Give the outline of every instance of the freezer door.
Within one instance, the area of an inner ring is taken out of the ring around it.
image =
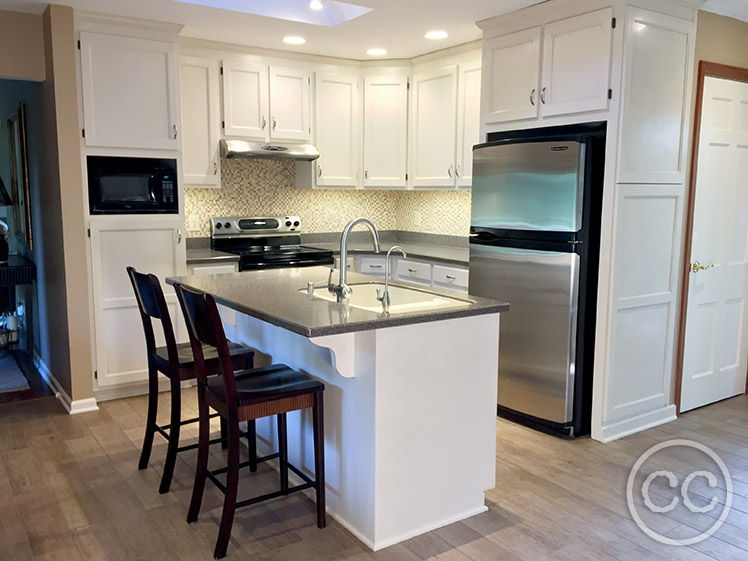
[[[498,404],[519,412],[558,423],[572,422],[573,413],[575,358],[579,276],[579,256],[574,253],[529,250],[471,244],[470,263],[470,294],[510,302],[510,312],[502,314],[500,334]]]
[[[559,141],[555,142],[530,142],[478,147],[473,151],[472,226],[486,228],[575,232],[582,228],[582,212],[584,185],[584,145],[574,141]]]

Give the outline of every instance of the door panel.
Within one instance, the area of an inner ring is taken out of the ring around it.
[[[472,63],[461,64],[459,69],[458,90],[457,158],[455,171],[457,178],[457,187],[472,187],[473,146],[480,142],[480,112],[481,64],[479,59]]]
[[[681,411],[685,411],[745,392],[748,361],[748,335],[745,328],[748,261],[746,260],[748,203],[748,174],[748,123],[745,118],[748,101],[748,84],[710,77],[704,81],[703,103],[694,212],[693,238],[691,259],[711,268],[690,273],[686,324]]]
[[[406,76],[373,76],[365,78],[364,103],[364,176],[363,183],[365,187],[405,187],[407,183],[406,177],[408,82]]]
[[[268,69],[266,65],[256,63],[248,64],[230,61],[223,61],[223,103],[224,135],[261,140],[267,139],[268,111]]]
[[[316,144],[320,152],[320,157],[316,164],[317,171],[316,186],[342,186],[355,187],[358,183],[360,136],[360,124],[361,118],[359,97],[358,76],[317,72],[316,76],[315,99],[315,132]]]
[[[270,131],[270,138],[277,140],[295,140],[304,141],[308,140],[310,135],[309,122],[309,84],[310,78],[307,72],[298,69],[270,66],[270,112],[271,116]]]
[[[528,250],[471,244],[469,290],[471,294],[510,302],[511,309],[502,320],[499,357],[499,378],[498,403],[513,410],[559,423],[572,421],[579,275],[579,256],[573,253]]]

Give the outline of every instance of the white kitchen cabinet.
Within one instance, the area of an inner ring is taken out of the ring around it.
[[[688,140],[687,123],[683,116],[690,111],[690,86],[692,62],[693,23],[682,19],[636,8],[629,8],[627,12],[626,33],[625,85],[618,179],[622,183],[681,183],[685,182],[686,153]]]
[[[177,132],[178,112],[176,47],[174,43],[86,32],[81,32],[80,37],[83,110],[86,146],[98,147],[178,149]]]
[[[417,284],[431,286],[432,282],[432,267],[431,263],[409,259],[402,258],[398,258],[395,267],[395,272],[392,278],[398,281],[405,281]]]
[[[270,113],[271,117],[270,134],[270,140],[285,140],[308,141],[310,137],[309,113],[310,101],[310,77],[307,71],[294,68],[270,66]]]
[[[455,174],[457,187],[472,187],[472,147],[480,141],[480,107],[481,85],[481,62],[479,58],[474,61],[459,65],[457,111],[457,140]]]
[[[469,273],[468,268],[455,265],[447,265],[437,261],[430,261],[426,259],[415,259],[392,256],[391,261],[390,278],[394,280],[424,286],[431,286],[435,288],[463,293],[468,293],[468,279]],[[385,268],[385,257],[380,255],[366,254],[358,256],[358,273],[379,277],[383,277]],[[339,258],[336,258],[336,268],[339,268]],[[349,257],[348,262],[353,258]]]
[[[448,290],[453,290],[461,292],[468,292],[469,271],[465,267],[447,266],[434,263],[432,273],[432,286],[438,288]]]
[[[537,118],[539,114],[539,98],[538,94],[541,33],[541,26],[489,39],[484,41],[482,66],[484,74],[482,104],[483,123],[490,124],[525,119]]]
[[[612,8],[604,9],[551,23],[544,27],[543,40],[543,49],[542,80],[540,92],[541,114],[547,116],[602,110],[607,109],[612,45]]]
[[[407,184],[407,123],[408,101],[408,80],[406,76],[369,76],[365,78],[364,99],[364,176],[363,183],[364,187],[385,187],[404,188]]]
[[[347,257],[346,262],[346,270],[349,272],[356,272],[355,257]],[[340,270],[341,259],[338,255],[334,259],[334,265],[335,269]]]
[[[173,289],[165,284],[165,278],[184,274],[186,258],[184,241],[182,237],[183,219],[177,215],[166,217],[124,217],[116,216],[98,217],[90,219],[91,252],[94,310],[97,383],[99,388],[144,381],[147,377],[147,363],[143,330],[137,304],[125,267],[132,266],[141,272],[156,274],[161,282],[178,340],[185,340],[185,332],[178,303]],[[165,344],[161,330],[155,329],[157,346]]]
[[[265,64],[253,63],[247,63],[224,60],[222,64],[223,90],[223,129],[226,136],[237,137],[258,140],[267,140],[268,112],[268,68]]]
[[[196,276],[212,275],[217,274],[234,273],[238,272],[238,262],[231,262],[227,263],[199,263],[188,266],[188,274]],[[224,324],[235,326],[236,322],[237,312],[231,308],[218,304],[219,313]]]
[[[381,256],[365,255],[359,257],[358,266],[358,272],[362,274],[384,277],[385,267],[386,256]]]
[[[411,89],[411,151],[411,182],[414,187],[447,187],[455,185],[455,166],[457,107],[457,65],[451,65],[439,69],[413,74]]]
[[[220,188],[219,152],[220,122],[219,79],[219,64],[217,60],[202,57],[180,56],[180,89],[182,158],[184,183],[186,187]]]
[[[315,76],[315,143],[320,153],[320,157],[316,162],[316,186],[355,187],[358,183],[360,165],[361,111],[359,83],[359,76],[322,72],[317,72]]]

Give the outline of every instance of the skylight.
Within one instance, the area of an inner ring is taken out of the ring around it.
[[[372,8],[357,5],[333,0],[321,0],[322,9],[311,9],[309,0],[275,0],[271,1],[263,0],[171,0],[177,2],[198,5],[238,12],[322,26],[334,27],[372,11]]]

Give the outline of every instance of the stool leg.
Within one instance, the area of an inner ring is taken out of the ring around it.
[[[209,411],[204,396],[205,389],[202,384],[198,389],[199,425],[199,436],[197,461],[192,496],[187,517],[187,522],[191,523],[197,520],[199,513],[203,496],[207,474],[208,466],[210,431],[210,424]]]
[[[228,448],[228,458],[226,480],[226,489],[222,515],[217,543],[214,552],[214,558],[219,559],[225,556],[232,528],[238,488],[239,464],[240,457],[239,448],[240,440],[238,422],[235,417],[229,419],[228,428],[228,435],[229,439]]]
[[[288,457],[287,434],[287,424],[286,413],[277,414],[278,432],[279,462],[280,474],[280,489],[284,492],[288,490]]]
[[[145,434],[142,449],[138,466],[140,470],[146,469],[148,465],[152,448],[157,419],[158,403],[158,372],[149,364],[148,378],[149,382],[148,407]]]
[[[178,375],[171,375],[171,418],[169,434],[169,439],[164,469],[159,489],[159,493],[164,494],[169,491],[175,466],[179,441],[181,418],[181,387]]]
[[[227,427],[226,420],[222,417],[220,417],[220,425],[221,447],[224,451],[228,446],[227,433]]]
[[[248,421],[247,439],[248,443],[248,447],[250,466],[250,472],[257,472],[257,458],[256,435],[256,422],[253,418],[253,420]]]
[[[324,528],[326,524],[325,483],[324,456],[324,422],[323,395],[321,391],[314,394],[313,417],[314,449],[315,459],[315,484],[318,528]]]

